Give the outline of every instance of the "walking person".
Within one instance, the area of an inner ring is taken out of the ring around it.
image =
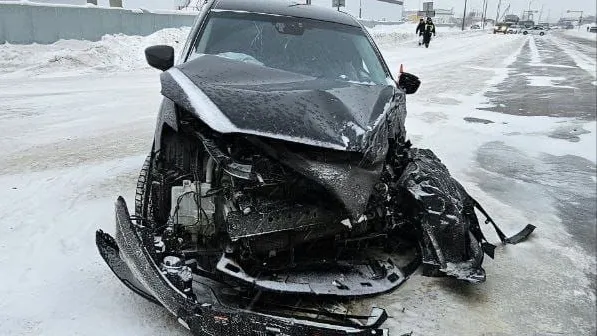
[[[418,25],[417,24],[416,33],[419,37],[419,46],[421,46],[423,42],[423,33],[425,29],[425,22],[423,18],[421,18]]]
[[[424,42],[426,48],[428,48],[431,40],[431,34],[436,35],[435,26],[433,23],[431,18],[428,18],[426,23],[425,24],[423,36],[423,44]]]

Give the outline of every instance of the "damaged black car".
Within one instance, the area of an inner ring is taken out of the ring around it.
[[[196,335],[389,335],[383,324],[387,316],[382,307],[360,314],[338,309],[339,303],[396,290],[419,266],[427,276],[450,276],[473,283],[484,282],[486,275],[482,266],[484,255],[493,256],[494,246],[484,238],[474,209],[479,210],[495,228],[503,243],[520,243],[535,229],[531,225],[508,239],[430,150],[413,148],[405,133],[405,96],[416,92],[420,84],[418,77],[404,72],[394,79],[374,42],[359,21],[341,12],[313,6],[276,1],[210,0],[201,11],[177,63],[171,46],[154,46],[145,50],[149,65],[161,70],[162,101],[153,145],[139,176],[132,214],[122,197],[116,201],[116,228],[114,237],[100,230],[95,237],[99,252],[116,276],[131,290],[170,311]]]

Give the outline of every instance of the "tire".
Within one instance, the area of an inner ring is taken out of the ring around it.
[[[538,35],[543,36],[546,34],[543,32],[542,32]]]
[[[144,225],[143,218],[148,219],[149,211],[150,211],[149,206],[150,201],[149,184],[151,180],[150,173],[152,168],[153,158],[153,152],[149,154],[145,160],[140,172],[138,179],[136,188],[135,203],[135,214],[139,219],[137,220],[139,225]]]
[[[156,227],[156,223],[163,215],[160,210],[162,210],[161,206],[163,202],[161,197],[162,193],[160,192],[156,192],[156,188],[152,184],[155,176],[156,156],[152,147],[151,153],[147,157],[141,169],[137,182],[135,200],[135,214],[137,218],[137,224],[152,228]],[[164,210],[169,214],[169,208]],[[158,211],[154,208],[158,206]]]
[[[525,31],[524,30],[523,35],[528,35],[528,33],[529,32]]]

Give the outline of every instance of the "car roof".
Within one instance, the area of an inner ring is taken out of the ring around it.
[[[296,17],[312,19],[360,27],[359,22],[351,16],[343,12],[320,6],[301,4],[295,1],[285,0],[262,0],[258,1],[252,0],[217,0],[211,10],[220,10],[239,11],[279,15]]]

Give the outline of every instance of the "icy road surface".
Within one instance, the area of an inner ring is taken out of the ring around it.
[[[413,335],[595,335],[595,220],[596,206],[595,43],[562,35],[539,37],[507,36],[479,33],[442,35],[432,41],[430,49],[419,48],[413,43],[384,43],[382,50],[396,72],[402,62],[406,70],[419,75],[424,84],[418,93],[408,98],[407,130],[416,146],[432,148],[463,184],[479,200],[509,235],[530,223],[539,227],[531,240],[518,246],[498,247],[496,260],[486,260],[487,283],[472,286],[445,279],[430,279],[416,274],[397,292],[361,302],[362,307],[377,305],[387,308],[391,317],[386,325],[394,336],[413,331]],[[132,293],[113,276],[96,251],[94,240],[96,228],[114,231],[113,201],[121,194],[132,202],[137,173],[151,145],[159,100],[158,71],[144,69],[122,73],[98,71],[80,77],[44,71],[44,79],[29,70],[0,75],[0,335],[189,335],[169,313]],[[492,241],[498,241],[488,226],[483,227]]]

